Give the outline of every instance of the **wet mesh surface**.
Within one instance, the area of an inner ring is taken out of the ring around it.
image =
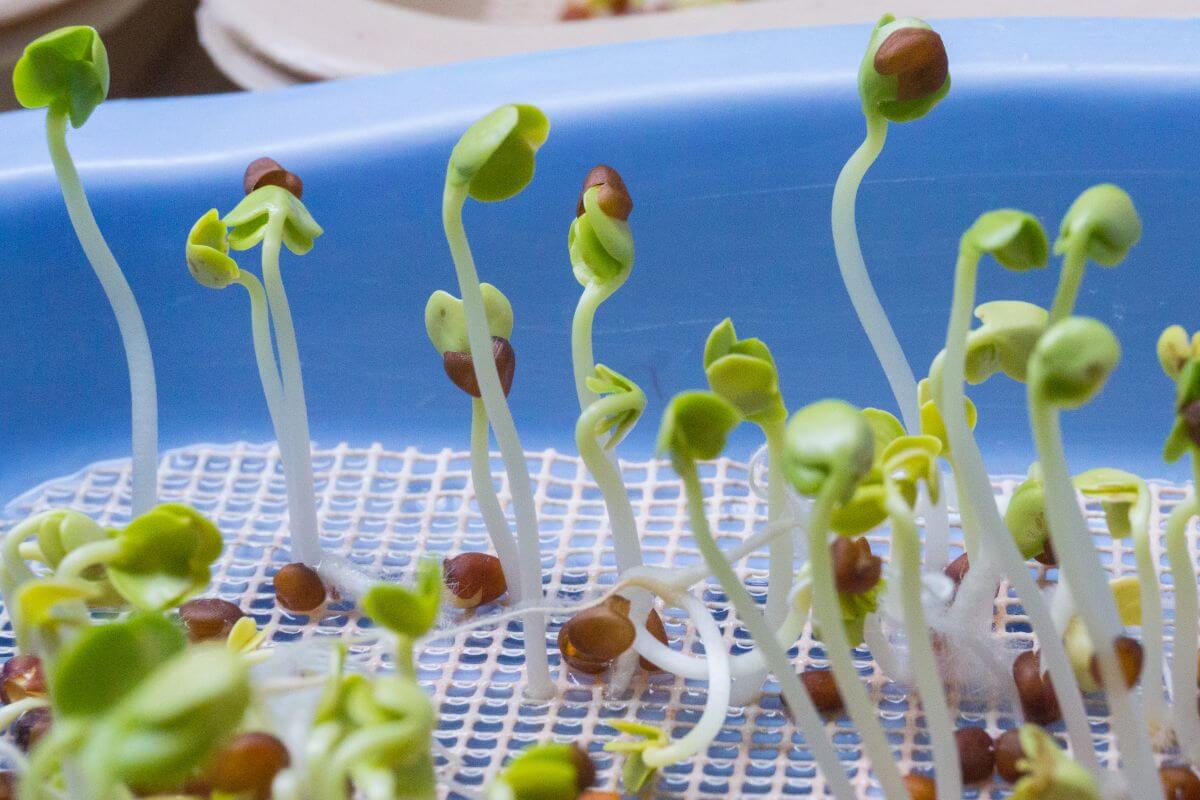
[[[529,704],[521,701],[523,641],[519,622],[494,623],[455,639],[435,642],[419,654],[419,673],[438,707],[439,777],[449,798],[475,798],[506,757],[533,742],[553,739],[586,743],[600,769],[600,786],[616,789],[621,764],[601,748],[619,735],[609,724],[615,719],[637,719],[664,726],[674,737],[683,736],[702,714],[705,684],[664,674],[638,674],[627,698],[607,698],[603,683],[560,667],[554,639],[564,617],[553,617],[546,639],[560,694],[551,704]],[[472,494],[467,453],[339,447],[314,451],[322,544],[383,579],[408,580],[421,553],[451,554],[491,547]],[[354,667],[366,670],[388,669],[388,645],[349,603],[331,603],[317,620],[294,616],[275,606],[271,575],[289,560],[284,482],[274,447],[241,443],[228,446],[199,445],[163,456],[160,499],[190,503],[217,522],[229,545],[216,569],[210,593],[238,603],[270,631],[273,645],[322,637],[350,640]],[[823,797],[825,788],[803,739],[784,710],[772,681],[756,705],[731,709],[721,734],[706,753],[661,772],[654,796],[666,798]],[[546,599],[566,604],[596,596],[616,580],[603,500],[577,458],[552,451],[528,454],[539,513]],[[695,565],[702,560],[688,532],[681,484],[667,465],[657,462],[622,462],[648,565]],[[35,489],[6,508],[1,530],[26,514],[52,508],[74,508],[112,525],[128,521],[128,463],[99,464]],[[751,490],[748,465],[724,459],[702,468],[710,518],[720,544],[727,549],[762,525],[767,507]],[[930,768],[931,756],[920,710],[905,686],[884,679],[865,649],[857,656],[903,770]],[[846,716],[828,719],[827,725],[860,797],[883,796],[865,770],[859,739]],[[1019,724],[1011,709],[982,697],[954,697],[960,724],[985,724],[993,734]],[[997,638],[1014,651],[1033,644],[1020,604],[1003,589],[995,604]],[[1106,565],[1114,576],[1135,573],[1131,544],[1106,536],[1099,507],[1088,509]],[[749,641],[714,582],[695,587],[715,613],[735,653]],[[1160,535],[1168,513],[1185,495],[1182,487],[1154,484],[1155,563],[1167,569]],[[667,609],[664,617],[673,645],[701,655],[681,609]],[[795,668],[824,663],[824,653],[807,630],[793,651]],[[756,595],[765,591],[766,559],[759,554],[737,566]],[[1112,742],[1102,703],[1088,703],[1101,756],[1111,754]],[[967,798],[1007,797],[1002,783],[967,790]],[[876,553],[887,555],[887,529],[869,536]],[[994,486],[1003,503],[1019,481],[1000,478]],[[6,625],[0,644],[2,658],[12,650],[11,633]],[[443,624],[464,622],[472,612],[455,612]],[[485,616],[501,609],[491,605],[472,613]],[[508,506],[507,485],[500,483],[501,500]],[[499,482],[503,473],[497,458],[492,467]],[[1168,574],[1163,603],[1171,606]]]

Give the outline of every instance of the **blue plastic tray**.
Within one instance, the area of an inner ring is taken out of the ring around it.
[[[863,135],[854,79],[869,28],[859,26],[694,38],[543,54],[254,94],[104,104],[85,128],[69,135],[96,213],[141,302],[158,366],[163,446],[272,437],[254,369],[245,296],[199,288],[183,265],[183,243],[190,224],[211,205],[227,211],[240,196],[242,169],[251,158],[269,153],[305,177],[305,201],[327,232],[311,254],[283,265],[300,337],[314,436],[319,442],[464,447],[470,405],[449,385],[423,331],[422,308],[430,290],[455,286],[438,219],[444,167],[452,143],[469,121],[499,103],[518,100],[541,103],[555,125],[532,186],[514,201],[468,208],[467,223],[483,278],[502,286],[516,306],[518,375],[512,402],[527,448],[570,448],[575,408],[569,371],[568,325],[579,288],[569,270],[565,239],[581,178],[598,161],[619,167],[634,194],[638,259],[632,279],[598,316],[597,357],[641,382],[652,399],[649,415],[622,453],[647,455],[661,409],[671,393],[703,383],[699,353],[709,328],[728,313],[743,335],[759,335],[774,347],[791,407],[828,395],[890,408],[892,399],[841,287],[827,221],[833,179]],[[1166,323],[1199,324],[1195,232],[1200,222],[1200,21],[983,20],[942,23],[955,81],[950,97],[923,122],[893,127],[888,147],[863,189],[859,207],[864,252],[885,304],[917,370],[924,370],[943,339],[958,234],[983,210],[999,206],[1027,207],[1053,229],[1072,197],[1092,182],[1115,180],[1131,192],[1145,219],[1145,239],[1123,267],[1089,272],[1079,308],[1112,324],[1126,347],[1124,362],[1100,400],[1067,421],[1073,468],[1107,462],[1159,476],[1178,476],[1156,458],[1172,414],[1172,390],[1154,360],[1154,339]],[[71,232],[42,141],[42,112],[0,115],[0,499],[100,459],[128,455],[127,378],[113,318]],[[1024,471],[1030,451],[1021,387],[999,380],[972,392],[982,409],[980,433],[992,472]],[[982,276],[980,297],[1049,301],[1057,270],[1015,277],[989,266]],[[756,442],[748,428],[729,454],[746,455]]]

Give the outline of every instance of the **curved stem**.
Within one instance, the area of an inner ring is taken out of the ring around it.
[[[1126,775],[1128,786],[1157,786],[1157,767],[1144,726],[1145,718],[1135,695],[1127,688],[1113,642],[1123,631],[1107,575],[1091,543],[1091,536],[1080,508],[1064,455],[1057,408],[1041,400],[1036,388],[1040,382],[1037,373],[1029,375],[1028,403],[1036,448],[1043,471],[1047,523],[1061,573],[1066,577],[1074,596],[1076,609],[1093,643],[1121,754],[1120,770]]]
[[[1134,522],[1133,534],[1136,569],[1139,580],[1139,592],[1142,616],[1141,620],[1143,655],[1142,685],[1147,721],[1153,729],[1167,724],[1169,712],[1164,693],[1163,612],[1160,593],[1161,585],[1151,550],[1150,521],[1151,496],[1143,483],[1130,515]]]
[[[596,428],[603,419],[612,415],[641,409],[645,403],[645,398],[638,393],[620,393],[596,399],[586,407],[578,418],[575,430],[575,441],[581,457],[597,484],[604,498],[614,541],[615,556],[619,575],[643,562],[636,522],[627,492],[618,469],[597,441]]]
[[[491,357],[491,339],[487,326],[478,276],[462,219],[462,211],[467,195],[466,186],[456,186],[447,181],[443,200],[443,226],[452,257],[463,302],[473,366],[487,415],[493,428],[509,479],[522,566],[522,600],[530,604],[542,594],[542,574],[538,522],[528,468],[512,416],[501,386],[495,362]],[[554,685],[550,676],[546,640],[546,619],[537,613],[530,613],[524,619],[525,651],[528,682],[525,693],[532,700],[545,700],[554,696]]]
[[[132,290],[99,229],[66,144],[66,113],[53,108],[47,113],[46,131],[49,150],[71,223],[88,260],[101,284],[115,316],[125,351],[130,382],[132,427],[131,512],[134,517],[145,513],[155,505],[157,496],[157,390],[152,354],[144,322]]]
[[[12,596],[17,588],[29,581],[34,579],[35,575],[22,556],[20,550],[22,543],[36,532],[47,511],[28,518],[15,526],[6,533],[0,548],[4,570],[4,579],[5,607],[11,610],[16,607]]]
[[[1172,721],[1176,736],[1187,758],[1194,764],[1200,764],[1200,717],[1196,706],[1198,625],[1200,614],[1198,607],[1196,573],[1187,540],[1187,526],[1200,509],[1194,487],[1192,494],[1173,509],[1168,518],[1166,530],[1166,550],[1171,571],[1174,595],[1175,633],[1171,671],[1172,687]]]
[[[829,789],[837,800],[854,800],[855,794],[840,763],[837,753],[826,735],[823,721],[793,667],[786,651],[775,638],[775,633],[734,571],[713,538],[704,507],[703,490],[695,463],[676,457],[674,464],[684,483],[690,524],[693,537],[712,574],[717,578],[742,622],[750,632],[768,667],[775,676],[785,700],[797,720],[815,760],[823,773]],[[827,531],[829,510],[825,508],[822,523]],[[907,797],[907,793],[894,795],[899,800]],[[814,505],[814,525],[818,515]]]
[[[679,677],[696,680],[705,679],[708,674],[707,660],[671,648],[653,637],[644,624],[635,622],[636,637],[635,648],[641,656]],[[802,634],[809,617],[812,597],[811,586],[804,584],[798,591],[787,616],[780,627],[775,637],[779,647],[785,651],[795,644]],[[731,675],[734,681],[745,680],[757,675],[760,683],[768,670],[761,649],[757,648],[731,657],[730,662]],[[661,583],[677,592],[681,590],[671,584],[668,576],[663,575]],[[627,578],[631,585],[641,585],[642,575]],[[735,698],[731,703],[738,706]]]
[[[522,598],[520,558],[517,542],[510,529],[495,489],[491,472],[488,419],[482,400],[478,398],[472,398],[471,437],[471,478],[481,516],[499,558],[511,598]]]
[[[999,512],[981,453],[967,423],[963,390],[966,344],[975,297],[976,274],[981,252],[964,241],[956,268],[954,297],[945,346],[946,356],[940,391],[936,393],[954,461],[960,508],[965,523],[978,525],[982,534],[981,544],[1010,581],[1022,603],[1039,643],[1044,664],[1053,681],[1075,757],[1094,775],[1099,776],[1101,770],[1078,683],[1046,601],[1033,578]],[[971,573],[984,566],[973,563]]]
[[[834,500],[841,493],[838,478],[830,477],[816,498],[809,527],[809,557],[812,571],[814,624],[819,626],[821,636],[839,692],[850,716],[858,730],[863,745],[885,797],[907,800],[909,795],[877,715],[876,708],[862,682],[854,662],[835,585],[832,555],[829,543],[829,520],[833,510]]]
[[[61,560],[55,572],[55,578],[65,579],[80,578],[89,568],[109,562],[120,554],[122,547],[121,542],[113,538],[90,543],[74,549]]]
[[[282,452],[287,444],[287,437],[284,427],[284,394],[271,336],[269,311],[263,284],[249,271],[241,270],[237,282],[246,289],[250,301],[253,344],[259,376],[278,446]]]
[[[643,756],[646,765],[656,769],[680,762],[706,749],[715,739],[723,727],[729,706],[731,686],[730,658],[719,627],[706,606],[694,596],[686,593],[669,593],[663,596],[667,601],[684,609],[688,614],[705,649],[707,696],[701,717],[686,735],[665,747],[648,751]]]
[[[589,282],[584,288],[573,315],[571,335],[573,375],[578,400],[581,411],[585,409],[596,400],[596,395],[586,386],[586,380],[595,370],[592,336],[594,316],[600,304],[612,294],[612,289]]]
[[[1088,240],[1086,236],[1078,236],[1069,243],[1064,257],[1059,281],[1049,314],[1047,328],[1071,315],[1077,302],[1078,294],[1085,271]]]
[[[949,798],[962,797],[962,775],[954,734],[955,727],[945,693],[924,610],[919,533],[911,511],[890,480],[887,489],[886,504],[892,528],[893,555],[899,568],[903,601],[904,622],[908,640],[910,665],[925,715],[930,737],[939,795]]]
[[[27,711],[50,706],[49,700],[42,697],[29,696],[22,699],[0,707],[0,730],[6,729]]]
[[[834,189],[831,217],[836,256],[843,281],[859,319],[881,365],[900,410],[906,429],[914,431],[919,429],[919,415],[916,380],[910,365],[873,287],[864,260],[857,232],[855,208],[858,190],[865,175],[882,150],[887,136],[887,120],[879,116],[866,115],[867,134],[864,141],[847,162],[840,173]]]
[[[278,349],[283,397],[282,417],[284,421],[286,446],[280,443],[288,494],[289,524],[293,558],[310,566],[319,565],[322,555],[317,521],[306,404],[297,342],[290,308],[282,280],[279,263],[284,216],[279,212],[271,214],[262,244],[262,261],[263,277]]]

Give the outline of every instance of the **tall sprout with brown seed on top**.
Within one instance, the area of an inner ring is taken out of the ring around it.
[[[537,515],[527,463],[503,389],[495,360],[490,357],[491,342],[478,275],[462,218],[467,197],[483,202],[499,202],[517,195],[533,179],[536,152],[548,137],[550,124],[541,110],[529,105],[505,105],[484,116],[466,131],[452,150],[447,168],[442,211],[443,228],[453,260],[462,300],[473,367],[486,413],[495,434],[511,488],[521,560],[522,601],[533,606],[542,600],[541,563]],[[525,692],[530,699],[547,700],[554,695],[546,645],[546,620],[544,614],[531,611],[524,618],[525,653],[528,681]]]
[[[632,380],[594,361],[593,324],[598,308],[628,280],[634,261],[634,244],[628,221],[634,204],[623,179],[614,168],[602,164],[592,169],[585,178],[566,240],[573,272],[583,289],[573,315],[571,337],[573,374],[580,413],[575,430],[576,446],[602,494],[609,519],[618,574],[643,564],[640,540],[633,510],[615,454],[615,447],[633,427],[646,405],[645,395]],[[610,685],[616,695],[626,690],[636,658],[632,652],[618,662]],[[633,592],[634,615],[650,614],[652,605],[646,592]],[[611,430],[612,434],[602,447],[598,440]]]
[[[859,241],[856,217],[857,195],[864,176],[884,149],[889,122],[907,122],[926,116],[947,94],[950,87],[949,61],[941,37],[920,19],[883,14],[873,30],[858,72],[858,88],[867,135],[839,173],[832,200],[831,220],[835,251],[842,279],[859,319],[886,376],[907,430],[918,431],[919,414],[916,377],[872,284]],[[940,569],[946,561],[949,524],[945,504],[935,504],[926,512],[926,559],[932,568]]]

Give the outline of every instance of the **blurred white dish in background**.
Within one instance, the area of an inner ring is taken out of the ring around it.
[[[1118,16],[1193,17],[1200,13],[1199,0],[912,0],[899,4],[893,0],[748,0],[671,11],[567,21],[559,19],[569,0],[235,0],[203,0],[197,13],[201,40],[215,62],[232,80],[247,88],[258,89],[311,80],[343,77],[524,52],[625,41],[741,30],[871,22],[885,11],[894,10],[927,18],[982,16]]]

